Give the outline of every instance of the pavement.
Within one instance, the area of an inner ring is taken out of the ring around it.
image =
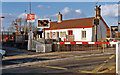
[[[1,48],[7,52],[7,57],[10,56],[25,55],[32,54],[38,54],[34,51],[29,51],[24,49],[20,49],[12,47],[1,46],[3,47]]]
[[[70,51],[58,52],[42,53],[28,52],[27,51],[13,56],[8,56],[3,59],[3,65],[2,70],[3,68],[3,73],[68,73],[66,74],[71,73],[115,73],[115,49],[110,48],[105,50],[104,51],[106,52],[102,52],[102,50],[98,50],[84,51]],[[8,49],[11,50],[11,48]]]

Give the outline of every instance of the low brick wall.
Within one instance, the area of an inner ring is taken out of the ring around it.
[[[52,51],[75,51],[88,50],[92,50],[101,49],[102,48],[101,45],[91,44],[53,44],[52,47]]]
[[[17,43],[13,42],[2,42],[3,47],[4,46],[17,48],[22,49],[27,49],[27,44],[29,43],[25,42],[21,42]]]

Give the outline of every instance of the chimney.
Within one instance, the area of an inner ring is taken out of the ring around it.
[[[61,23],[62,21],[62,15],[59,11],[58,18],[58,23]]]
[[[100,9],[101,5],[99,5],[99,8],[96,4],[95,9],[95,18],[98,18],[99,19],[101,15],[101,7]]]

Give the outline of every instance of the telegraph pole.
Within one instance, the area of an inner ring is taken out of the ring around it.
[[[95,42],[97,42],[97,23],[95,26]],[[96,11],[95,16],[95,20],[97,17],[97,10],[98,12],[97,8],[99,7],[95,6],[95,13]]]
[[[95,7],[95,17],[96,21],[95,19],[96,23],[94,21],[95,25],[95,42],[97,42],[97,25],[99,25],[100,13],[101,8],[100,10],[100,8],[101,4],[98,8],[97,4]]]
[[[26,34],[26,23],[27,19],[25,18],[24,27],[24,34]],[[26,18],[26,9],[25,11],[25,16]]]

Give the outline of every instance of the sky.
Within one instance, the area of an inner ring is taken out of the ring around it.
[[[34,25],[37,26],[37,19],[50,18],[52,22],[53,21],[57,21],[57,17],[59,10],[63,16],[63,20],[74,19],[90,17],[94,17],[95,15],[95,10],[94,10],[96,2],[31,2],[31,13],[34,13],[36,15],[36,19]],[[6,17],[2,19],[2,27],[4,27],[7,31],[7,29],[12,26],[11,25],[12,21],[16,19],[21,18],[22,18],[24,22],[25,17],[26,19],[26,14],[30,14],[29,13],[29,2],[2,2],[2,16]],[[101,5],[101,14],[103,18],[108,25],[109,26],[117,25],[118,17],[118,6],[117,2],[98,2],[98,5]],[[23,21],[22,24],[24,23]],[[25,12],[26,9],[26,13]]]

